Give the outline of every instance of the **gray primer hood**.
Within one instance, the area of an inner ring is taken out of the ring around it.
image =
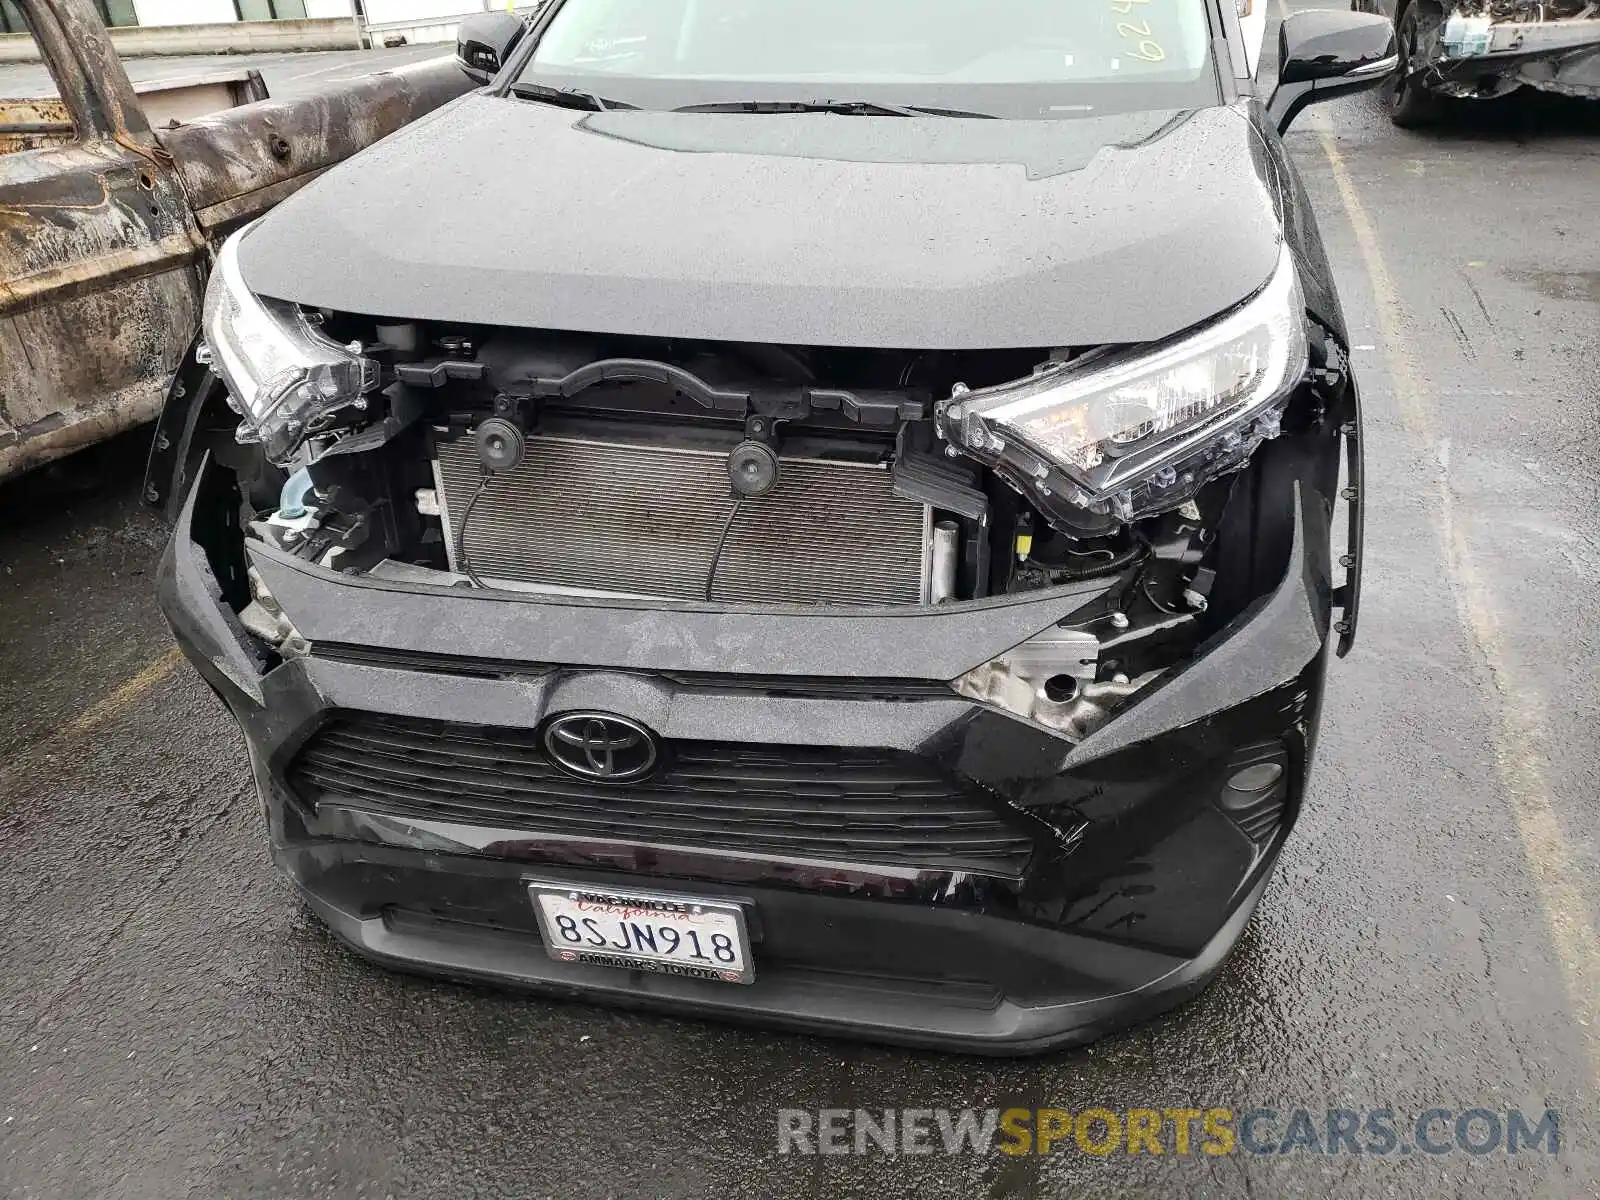
[[[1253,293],[1275,266],[1280,228],[1270,166],[1242,111],[1225,108],[1032,122],[839,116],[581,112],[476,93],[395,134],[291,196],[249,233],[241,247],[242,273],[255,292],[305,304],[379,316],[698,339],[821,345],[964,349],[1056,346],[1155,340],[1203,321]]]

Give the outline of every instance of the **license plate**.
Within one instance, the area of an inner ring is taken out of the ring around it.
[[[730,983],[749,983],[754,981],[743,909],[730,902],[656,893],[618,892],[603,888],[529,881],[528,886],[548,954],[557,961],[607,966]]]

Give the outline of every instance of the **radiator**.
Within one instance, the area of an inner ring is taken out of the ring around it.
[[[703,599],[716,541],[733,503],[722,452],[558,437],[530,436],[526,459],[515,471],[492,477],[471,514],[464,545],[473,570],[479,577],[566,589],[692,600]],[[728,530],[710,596],[718,601],[807,604],[892,604],[924,601],[931,512],[924,505],[895,496],[886,466],[784,457],[777,486],[769,495],[744,502]],[[440,443],[434,469],[452,569],[456,569],[456,525],[482,478],[471,440]]]

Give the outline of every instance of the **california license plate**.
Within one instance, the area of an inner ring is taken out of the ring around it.
[[[529,881],[528,886],[548,954],[557,961],[607,966],[730,983],[751,983],[753,974],[743,910],[735,903],[668,894],[614,891],[597,887]]]

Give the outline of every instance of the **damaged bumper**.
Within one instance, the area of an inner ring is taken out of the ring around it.
[[[247,551],[252,566],[310,649],[278,663],[240,626],[206,551],[203,472],[161,565],[161,605],[186,653],[241,722],[278,864],[342,940],[389,965],[597,999],[930,1046],[1004,1054],[1087,1039],[1180,1002],[1208,982],[1246,925],[1299,808],[1317,732],[1332,597],[1327,536],[1332,502],[1302,478],[1284,577],[1132,706],[1077,744],[957,694],[943,683],[1083,610],[1111,585],[1102,578],[977,603],[863,612],[548,599],[348,578],[256,542]],[[748,916],[756,980],[747,987],[554,961],[545,952],[524,882],[529,877],[733,900]],[[676,784],[683,809],[607,823],[610,795],[552,801],[486,775],[474,743],[525,748],[548,715],[577,708],[618,714],[655,730],[669,752],[701,766]],[[907,780],[931,797],[929,820],[861,824],[859,809],[900,801]],[[837,819],[818,827],[798,782],[787,800],[773,779],[821,783]],[[693,838],[682,836],[682,811],[709,815]]]
[[[1444,20],[1423,48],[1429,86],[1442,93],[1467,98],[1499,96],[1522,86],[1580,98],[1600,98],[1600,5],[1590,4],[1579,15],[1563,18],[1546,13],[1541,19],[1527,19],[1523,8],[1514,11],[1492,8],[1473,12],[1457,9]]]

